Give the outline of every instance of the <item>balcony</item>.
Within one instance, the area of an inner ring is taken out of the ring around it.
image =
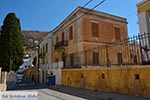
[[[67,46],[68,46],[68,42],[69,41],[65,40],[60,42],[55,45],[55,50],[56,50],[62,47]]]

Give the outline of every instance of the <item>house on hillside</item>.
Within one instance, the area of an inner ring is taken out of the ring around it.
[[[44,40],[40,42],[42,43],[39,44],[39,55],[38,53],[39,59],[36,61],[38,61],[38,65],[36,66],[39,66],[39,82],[42,83],[46,83],[47,81],[46,82],[46,77],[47,77],[49,73],[50,75],[51,60],[51,54],[52,56],[51,51],[51,32],[49,32],[49,34],[42,39]]]
[[[42,56],[43,52],[43,46],[45,46],[45,43],[44,45],[40,43],[43,43],[43,39],[44,41],[46,36],[47,38],[47,36],[49,33],[49,32],[33,31],[23,31],[21,32],[23,37],[24,43],[24,55],[28,55],[29,56],[27,60],[26,58],[27,61],[24,61],[23,65],[21,66],[20,71],[23,70],[25,70],[25,77],[28,79],[30,79],[33,75],[38,83],[39,79],[39,77],[42,75],[39,73],[41,69],[41,74],[43,71],[43,67],[42,67],[43,65],[42,60],[43,56],[42,58],[43,54]],[[34,67],[31,67],[33,63]],[[44,74],[46,73],[44,70]]]

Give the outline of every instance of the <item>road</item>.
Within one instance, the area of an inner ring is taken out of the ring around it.
[[[8,91],[37,91],[38,93],[38,100],[150,100],[150,98],[139,97],[137,96],[126,95],[110,93],[106,93],[94,91],[83,89],[71,88],[73,87],[58,86],[48,87],[48,86],[40,84],[41,85],[35,85],[31,82],[23,82],[23,84],[19,84],[21,85],[15,87],[14,89]]]
[[[35,85],[31,82],[24,82],[23,84],[19,84],[19,86],[16,86],[14,89],[10,90],[7,91],[11,91],[15,91],[13,92],[18,91],[22,91],[20,92],[25,91],[23,92],[29,91],[27,92],[32,91],[30,92],[34,91],[36,92],[37,90],[38,94],[38,100],[97,100],[97,99],[86,96],[78,95],[80,94],[72,95],[70,92],[70,94],[63,92],[54,90],[49,88],[45,85],[39,84],[41,85]]]
[[[75,96],[69,94],[63,93],[56,91],[48,89],[41,89],[37,92],[39,92],[39,100],[98,100],[96,99],[87,97],[83,97]]]

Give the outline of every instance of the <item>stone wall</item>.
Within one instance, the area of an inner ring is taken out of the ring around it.
[[[83,88],[98,91],[108,92],[125,94],[142,96],[146,97],[150,97],[150,76],[149,78],[150,67],[148,66],[134,66],[132,67],[123,67],[105,68],[95,68],[77,69],[63,69],[62,72],[62,85],[74,87],[79,88]]]
[[[1,72],[0,75],[1,73],[1,77],[0,88],[0,92],[6,91],[7,87],[6,82],[7,72]]]
[[[7,75],[7,89],[13,89],[15,87],[16,83],[16,73],[14,71],[10,71]]]

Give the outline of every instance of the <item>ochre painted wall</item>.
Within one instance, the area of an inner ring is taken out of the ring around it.
[[[148,66],[143,67],[137,66],[133,67],[129,66],[131,67],[109,68],[105,68],[81,69],[63,69],[62,72],[62,85],[74,87],[79,88],[83,88],[92,90],[108,92],[126,94],[133,95],[137,95],[146,97],[150,97],[150,79],[149,75],[150,71],[150,67]]]

